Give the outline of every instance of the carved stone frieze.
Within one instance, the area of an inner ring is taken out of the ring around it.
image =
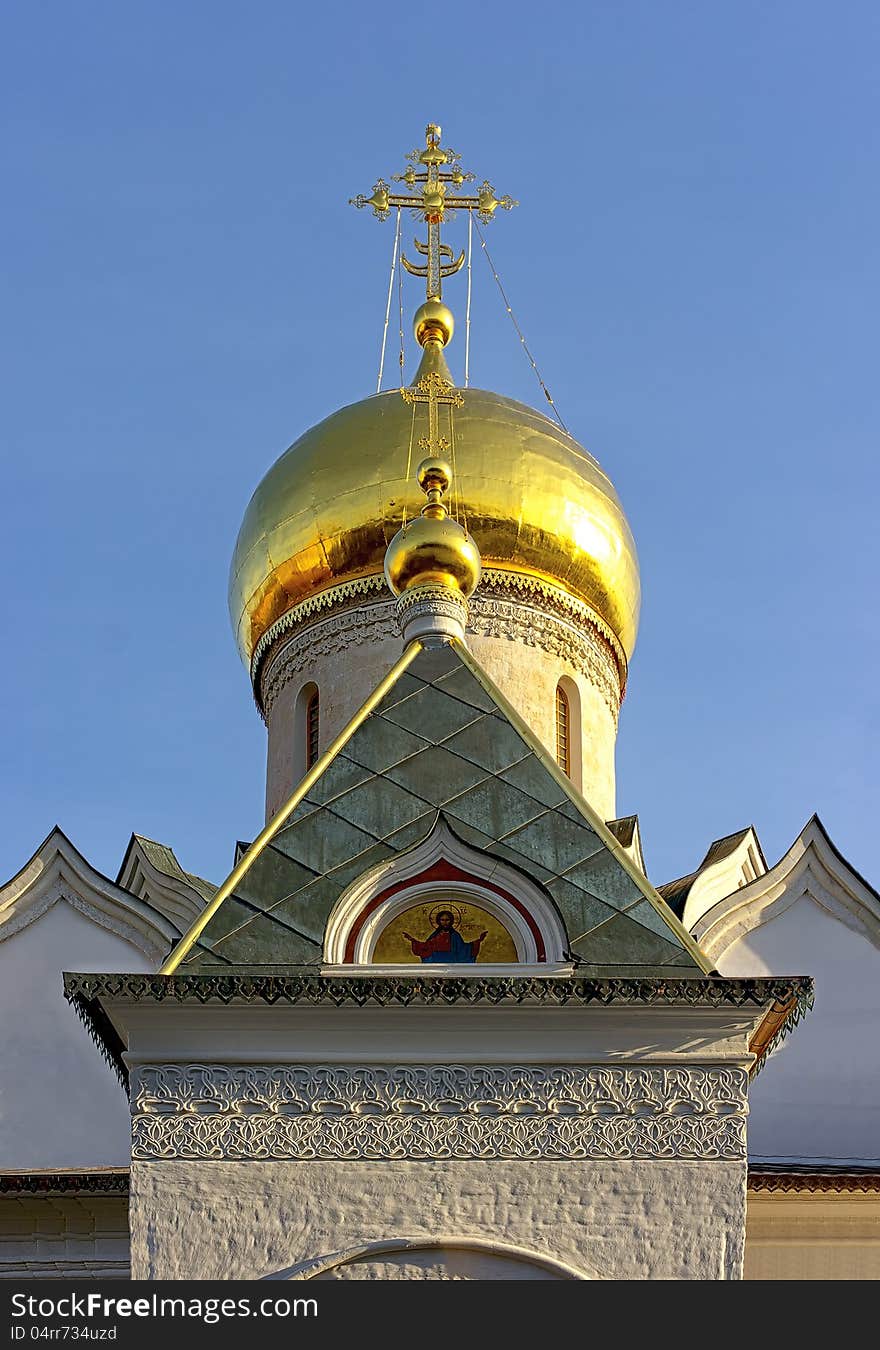
[[[578,1067],[434,1065],[413,1066],[173,1065],[141,1065],[132,1080],[133,1158],[487,1158],[632,1158],[745,1159],[746,1071],[737,1067],[586,1066]]]
[[[390,596],[387,601],[349,608],[330,617],[309,623],[287,640],[261,673],[259,705],[264,716],[268,717],[279,693],[292,679],[316,659],[343,653],[356,646],[373,643],[397,632],[396,603]]]
[[[446,585],[422,584],[403,592],[397,600],[396,613],[399,628],[405,642],[418,638],[424,642],[449,640],[450,636],[463,641],[469,613],[467,600],[461,593]]]
[[[468,631],[478,636],[504,639],[529,647],[536,647],[569,663],[600,690],[616,722],[624,689],[626,665],[621,646],[608,626],[587,604],[538,579],[495,569],[485,569],[478,590],[470,597]],[[266,634],[255,652],[252,670],[258,701],[264,716],[268,716],[279,692],[296,676],[317,659],[347,652],[350,648],[387,638],[396,632],[396,607],[381,578],[364,578],[315,597],[285,614]]]
[[[550,614],[522,601],[496,598],[489,594],[475,594],[470,601],[471,618],[470,629],[479,636],[505,639],[526,647],[537,647],[573,666],[602,694],[616,725],[622,698],[621,681],[617,665],[607,645],[599,639],[592,628],[581,628],[555,614]]]

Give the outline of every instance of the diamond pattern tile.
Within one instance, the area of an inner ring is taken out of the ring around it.
[[[431,833],[438,819],[438,811],[433,808],[400,829],[392,832],[382,843],[387,846],[389,853],[396,853],[405,851],[423,840]]]
[[[383,715],[383,720],[430,739],[433,744],[441,743],[481,716],[474,707],[446,694],[441,690],[427,685]]]
[[[496,705],[489,695],[474,678],[468,670],[459,663],[451,668],[448,673],[439,677],[436,682],[443,691],[471,705],[480,711],[491,713],[496,712]]]
[[[429,804],[384,776],[376,776],[333,801],[332,809],[334,814],[367,832],[375,839],[380,839],[388,832],[389,822],[401,826],[406,825],[424,813]]]
[[[371,778],[372,770],[355,762],[342,753],[331,763],[309,793],[309,802],[318,805],[322,805],[331,801]]]
[[[579,827],[555,811],[534,822],[505,836],[504,842],[525,858],[541,863],[555,874],[562,874],[601,847],[601,843],[586,823]]]
[[[412,694],[425,687],[425,681],[415,676],[409,671],[405,671],[380,702],[375,711],[375,715],[382,716],[389,710],[406,699]]]
[[[547,770],[537,759],[532,752],[502,771],[499,776],[504,780],[511,783],[546,806],[552,808],[567,800],[565,792]]]
[[[322,947],[327,917],[343,889],[332,875],[317,878],[301,890],[281,900],[265,911],[276,921],[287,925],[318,945]]]
[[[625,911],[627,917],[643,926],[658,936],[668,939],[670,934],[669,926],[662,917],[654,908],[647,899],[642,899]]]
[[[483,714],[476,720],[444,741],[446,748],[478,765],[487,771],[497,775],[523,758],[528,749],[517,732],[498,715]]]
[[[260,910],[264,908],[266,895],[287,895],[307,884],[317,875],[314,870],[287,856],[283,851],[283,833],[264,850],[238,884],[235,895]],[[219,916],[226,906],[221,906],[214,921],[219,923]]]
[[[488,778],[460,796],[446,803],[444,813],[454,822],[460,820],[483,831],[495,840],[500,840],[527,823],[547,814],[544,807],[512,785],[497,778]]]
[[[383,773],[389,768],[426,747],[428,741],[381,717],[373,714],[358,730],[345,749],[346,758],[377,773]]]
[[[561,869],[566,879],[620,910],[625,909],[642,898],[642,892],[636,883],[622,867],[612,853],[600,845],[591,855],[568,868]]]
[[[418,755],[388,770],[386,777],[400,786],[418,795],[432,805],[438,807],[487,779],[487,771],[440,746],[431,746]]]
[[[627,918],[626,914],[617,914],[604,924],[592,930],[584,937],[572,943],[572,950],[585,960],[593,963],[634,966],[645,965],[662,965],[671,956],[678,960],[684,955],[683,950],[672,942],[668,942],[649,933],[640,925]]]
[[[307,861],[314,873],[323,874],[344,859],[352,857],[370,847],[376,841],[373,836],[335,814],[331,808],[324,807],[290,829],[286,829],[276,838],[277,847],[296,861]]]
[[[562,878],[554,878],[546,883],[547,889],[559,908],[567,931],[573,941],[599,926],[614,916],[617,911],[572,885]]]
[[[557,906],[583,970],[593,972],[695,971],[696,966],[678,939],[557,781],[552,770],[492,699],[454,648],[421,652],[312,788],[310,795],[244,877],[237,892],[212,919],[192,957],[192,964],[273,965],[319,963],[327,918],[343,890],[372,866],[422,841],[434,827],[440,813],[463,842],[506,861],[545,887]]]
[[[281,963],[302,964],[311,961],[319,951],[317,945],[273,919],[271,915],[264,914],[217,945],[217,952],[235,965],[272,965]]]

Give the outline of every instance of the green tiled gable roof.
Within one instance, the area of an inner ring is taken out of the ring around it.
[[[427,838],[441,817],[462,841],[518,868],[543,887],[556,904],[568,936],[569,952],[585,975],[693,975],[708,968],[674,915],[621,851],[617,843],[468,654],[453,645],[420,652],[332,760],[285,823],[208,922],[181,970],[320,964],[326,921],[343,890],[366,870]]]

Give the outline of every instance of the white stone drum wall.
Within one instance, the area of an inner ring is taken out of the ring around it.
[[[477,660],[555,758],[556,748],[556,686],[566,676],[577,686],[580,704],[580,734],[576,737],[572,759],[572,779],[603,820],[615,819],[615,749],[620,694],[610,658],[597,637],[584,627],[569,631],[551,614],[542,615],[531,605],[490,601],[483,615],[474,600],[467,644]],[[361,607],[313,624],[293,635],[267,663],[262,679],[268,734],[266,817],[272,819],[306,771],[304,719],[296,717],[297,696],[305,684],[315,682],[320,694],[320,751],[325,750],[390,670],[403,649],[393,616],[393,602]]]

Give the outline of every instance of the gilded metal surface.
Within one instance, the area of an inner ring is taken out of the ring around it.
[[[349,202],[359,208],[370,206],[378,219],[387,219],[392,208],[408,208],[416,218],[427,223],[428,243],[414,242],[417,252],[426,259],[425,265],[414,264],[401,254],[402,265],[410,274],[425,278],[428,301],[440,300],[443,279],[459,271],[465,262],[465,253],[455,256],[452,247],[440,242],[440,225],[458,210],[472,211],[485,223],[490,222],[499,207],[507,211],[519,204],[508,196],[496,197],[493,185],[486,179],[476,194],[463,196],[459,190],[465,182],[474,181],[475,174],[461,170],[459,153],[440,145],[441,129],[438,124],[428,124],[425,135],[425,149],[412,151],[405,157],[411,162],[403,174],[392,176],[394,181],[404,184],[407,191],[395,193],[382,178],[377,180],[370,198],[360,194]]]
[[[421,515],[402,528],[392,540],[385,555],[385,575],[390,589],[395,596],[412,589],[427,586],[449,587],[466,597],[472,593],[479,581],[481,571],[479,551],[473,539],[454,520]]]
[[[402,527],[389,543],[384,562],[385,577],[392,592],[397,596],[414,588],[451,588],[467,598],[481,579],[481,561],[478,547],[472,537],[457,521],[450,518],[443,498],[452,481],[453,468],[445,456],[454,442],[453,411],[463,405],[463,397],[445,377],[433,370],[419,377],[414,386],[400,390],[404,402],[412,406],[426,405],[428,414],[428,434],[419,438],[419,448],[428,456],[418,466],[416,478],[427,499],[418,518]],[[448,405],[450,440],[439,435],[439,405]],[[404,610],[398,606],[398,616],[402,623]],[[466,606],[461,621],[467,622]]]
[[[410,519],[421,506],[418,485],[406,474],[411,452],[429,427],[426,407],[407,407],[396,389],[342,408],[304,434],[268,471],[247,508],[233,557],[230,581],[230,610],[240,649],[247,664],[263,634],[290,608],[338,583],[381,574],[386,547],[403,522],[404,506]],[[463,406],[456,411],[454,429],[457,472],[452,493],[457,516],[475,539],[485,566],[545,579],[585,602],[609,625],[630,657],[637,633],[640,592],[636,547],[615,489],[595,459],[548,418],[527,406],[487,391],[462,389]]]

